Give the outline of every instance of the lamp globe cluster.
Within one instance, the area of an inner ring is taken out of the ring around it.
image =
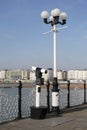
[[[50,14],[51,14],[50,17],[49,16],[49,12],[47,11],[42,11],[41,13],[41,17],[46,24],[52,23],[51,24],[52,26],[57,24],[61,24],[62,25],[66,24],[67,14],[66,12],[61,12],[60,9],[56,8],[52,10]],[[62,21],[59,21],[59,17],[61,20]],[[48,19],[48,17],[49,18],[49,22]]]

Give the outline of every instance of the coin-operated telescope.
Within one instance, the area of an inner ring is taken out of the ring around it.
[[[37,67],[33,66],[32,69],[33,70],[35,71],[36,81],[36,85],[43,85],[44,83],[44,79],[42,78],[42,74],[45,73],[47,73],[47,71],[48,70]]]
[[[40,106],[40,101],[41,97],[40,99],[41,91],[41,85],[45,84],[44,83],[44,79],[42,78],[42,74],[45,73],[47,73],[47,70],[37,67],[33,66],[32,69],[34,72],[35,70],[36,82],[36,102],[35,106],[31,107],[31,118],[34,119],[41,119],[45,118],[45,116],[47,112],[47,107],[45,107],[43,106],[44,107]]]

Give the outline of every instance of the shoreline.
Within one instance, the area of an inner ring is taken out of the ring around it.
[[[16,88],[20,85],[18,83],[0,83],[0,88]],[[72,88],[72,90],[76,88],[80,89],[84,89],[84,84],[78,83],[79,84],[71,83],[70,88],[71,90]],[[35,83],[23,83],[22,86],[22,88],[31,88],[36,87]],[[68,88],[67,84],[59,84],[59,89],[68,89]],[[41,85],[41,88],[46,88],[47,87],[44,83],[44,85]],[[51,90],[53,88],[52,83],[49,87]],[[87,89],[87,84],[86,87]]]

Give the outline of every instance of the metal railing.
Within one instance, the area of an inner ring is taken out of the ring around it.
[[[61,83],[59,84],[60,88],[60,102],[59,100],[60,104],[60,108],[62,109],[63,108],[69,108],[75,106],[82,105],[87,103],[87,95],[86,97],[87,93],[86,86],[86,82],[85,81],[83,82],[73,82],[75,83],[71,82],[70,84],[70,81],[67,81],[67,83]],[[63,95],[63,99],[62,97]]]
[[[0,87],[0,123],[8,121],[13,121],[11,120],[19,119],[27,117],[30,117],[30,107],[35,105],[35,84],[30,87],[25,87],[30,85],[22,85],[21,83],[19,84],[14,85],[15,87],[12,86],[8,87]],[[85,104],[87,103],[87,94],[86,85],[86,81],[79,82],[75,82],[73,83],[69,81],[65,82],[59,82],[59,90],[60,88],[59,95],[59,104],[60,110],[64,109],[65,108],[69,108],[71,107],[80,105]],[[52,94],[51,92],[52,86],[48,81],[46,85],[45,83],[45,87],[42,87],[41,92],[41,105],[43,106],[47,106],[48,108],[48,112],[50,112],[52,107],[51,104]]]

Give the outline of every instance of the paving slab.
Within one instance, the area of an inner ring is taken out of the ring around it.
[[[63,124],[64,123],[68,122],[73,120],[73,118],[67,117],[55,117],[57,118],[52,118],[44,120],[43,124],[45,124],[47,126],[52,126],[52,127]]]

